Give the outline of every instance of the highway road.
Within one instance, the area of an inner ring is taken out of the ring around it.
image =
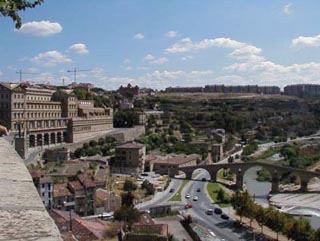
[[[227,221],[221,218],[221,216],[216,214],[211,215],[207,215],[205,211],[211,208],[213,209],[219,206],[211,203],[211,199],[207,196],[206,189],[206,182],[198,181],[190,181],[185,187],[182,193],[183,196],[182,199],[184,203],[192,203],[193,207],[184,212],[187,214],[190,214],[196,222],[207,228],[211,231],[216,235],[215,241],[222,240],[234,241],[239,240],[249,240],[242,237],[242,234],[237,233],[232,230],[232,221]],[[209,178],[207,173],[203,172],[197,178],[199,181],[203,178]],[[191,196],[189,200],[185,199],[185,196],[187,193]],[[198,201],[194,201],[192,200],[194,196],[198,196]],[[197,192],[198,188],[200,188],[201,192]]]

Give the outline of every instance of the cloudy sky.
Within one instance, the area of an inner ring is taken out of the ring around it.
[[[296,83],[320,83],[320,17],[319,12],[320,2],[316,0],[300,1],[283,1],[279,0],[259,1],[237,0],[163,0],[159,1],[141,0],[110,0],[106,1],[96,0],[45,0],[44,4],[34,9],[21,13],[24,24],[20,30],[15,30],[13,21],[8,18],[0,18],[0,81],[18,81],[20,76],[16,72],[22,69],[23,79],[40,83],[61,84],[63,78],[67,84],[73,82],[73,74],[67,71],[72,69],[85,70],[77,72],[77,81],[92,82],[101,87],[108,89],[116,89],[121,85],[129,83],[141,86],[162,89],[169,86],[201,86],[207,84],[251,84],[283,86]]]

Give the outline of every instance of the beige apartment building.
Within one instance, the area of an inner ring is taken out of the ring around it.
[[[26,138],[26,147],[31,148],[66,142],[73,142],[90,132],[101,132],[113,128],[113,112],[111,108],[95,108],[93,100],[78,100],[72,90],[62,89],[59,90],[53,87],[45,87],[37,85],[32,85],[28,83],[0,83],[0,124],[6,127],[12,133],[19,133]]]
[[[125,143],[127,144],[120,145],[115,148],[115,160],[112,166],[112,172],[117,173],[127,174],[138,173],[142,173],[144,170],[146,154],[146,149],[145,145],[138,143]]]

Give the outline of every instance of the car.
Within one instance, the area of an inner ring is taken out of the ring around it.
[[[148,176],[148,173],[141,173],[141,176]]]
[[[172,188],[168,191],[171,193],[175,192],[174,191],[174,189]]]
[[[199,188],[198,187],[197,192],[200,192],[202,190]]]
[[[190,199],[190,194],[186,194],[185,197],[186,199]]]
[[[208,180],[205,178],[200,179],[205,182],[206,181]]]
[[[194,196],[193,199],[193,201],[197,201],[198,200],[198,196]]]
[[[207,215],[213,215],[213,209],[208,209],[206,212]]]
[[[214,211],[215,214],[222,214],[222,210],[219,208],[215,208]]]
[[[185,203],[185,209],[188,209],[193,207],[191,203],[187,203],[186,205]]]
[[[228,220],[229,218],[229,216],[225,214],[221,214],[221,218],[225,220]]]

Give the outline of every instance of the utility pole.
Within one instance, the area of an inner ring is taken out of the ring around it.
[[[74,82],[76,83],[77,72],[81,72],[92,71],[90,69],[80,70],[79,70],[75,68],[72,70],[67,70],[67,72],[75,74],[74,75]]]

